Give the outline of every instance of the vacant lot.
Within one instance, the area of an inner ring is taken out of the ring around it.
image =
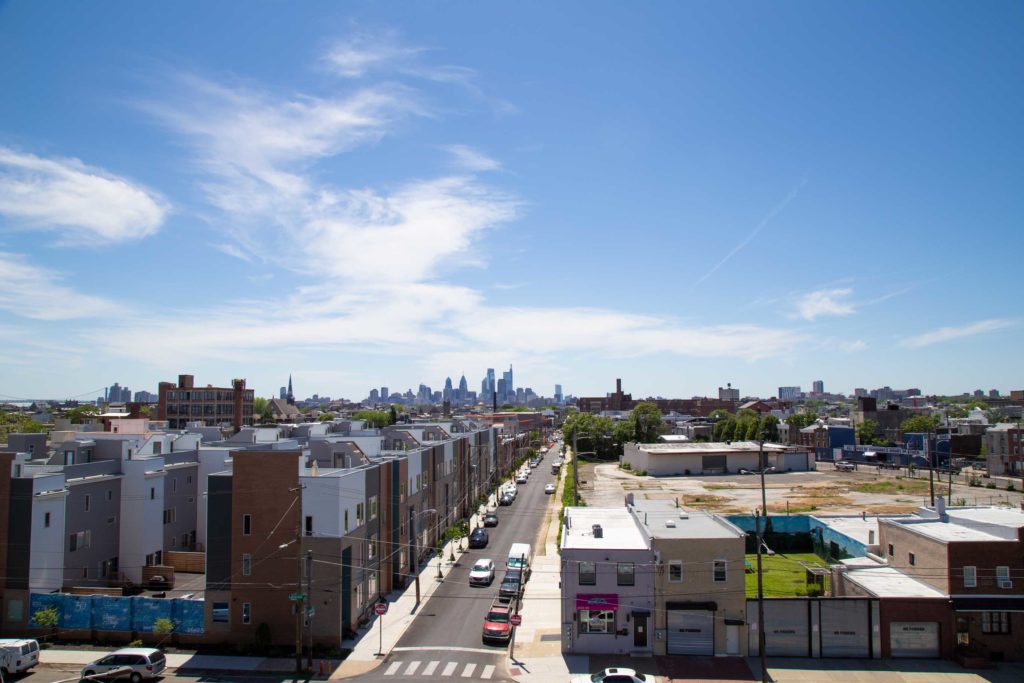
[[[762,555],[763,590],[765,597],[798,597],[808,595],[806,566],[827,567],[814,553],[792,553],[787,555],[780,554]],[[757,596],[756,554],[749,554],[745,557],[747,562],[746,583],[746,594],[749,599]],[[827,577],[824,583],[827,589],[828,582]]]
[[[920,506],[930,504],[930,486],[926,471],[918,478],[909,478],[893,471],[862,468],[853,472],[842,472],[827,468],[820,471],[771,474],[766,477],[766,500],[771,514],[890,514],[915,512]],[[760,477],[740,475],[655,477],[637,475],[621,470],[613,463],[596,464],[588,463],[580,465],[580,491],[589,506],[621,506],[626,493],[641,498],[674,500],[685,506],[727,514],[750,514],[761,505]],[[966,479],[954,481],[951,500],[955,504],[981,505],[998,504],[1021,505],[1021,492],[966,486]],[[948,480],[936,478],[934,485],[936,495],[947,494]]]

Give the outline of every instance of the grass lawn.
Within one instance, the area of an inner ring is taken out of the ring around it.
[[[870,482],[863,482],[855,484],[851,486],[852,490],[864,493],[877,493],[896,494],[901,493],[918,494],[923,493],[929,490],[929,482],[926,480],[908,479],[898,478],[894,480],[882,480]]]
[[[769,597],[798,597],[806,595],[806,573],[801,561],[828,568],[826,564],[814,553],[793,553],[788,555],[778,554],[772,556],[762,555],[764,596]],[[747,554],[746,559],[753,571],[745,573],[747,598],[756,598],[757,594],[757,554]],[[828,583],[826,577],[826,589]]]

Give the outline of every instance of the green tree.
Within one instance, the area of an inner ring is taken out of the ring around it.
[[[632,425],[635,440],[640,443],[653,443],[657,441],[659,436],[665,430],[661,411],[654,402],[641,402],[634,407],[629,421]]]
[[[82,424],[99,414],[99,410],[97,406],[90,404],[83,404],[67,410],[64,413],[64,417],[69,420],[74,424]]]
[[[563,433],[565,437],[565,443],[572,445],[574,438],[578,441],[580,452],[594,451],[598,458],[609,459],[615,458],[617,453],[613,438],[614,423],[610,418],[597,416],[590,413],[573,412],[569,415],[563,425]]]
[[[262,422],[269,422],[273,420],[273,417],[270,411],[270,403],[268,399],[263,397],[255,397],[253,401],[253,409],[254,415],[258,416]]]
[[[940,425],[938,417],[930,415],[915,415],[903,421],[900,428],[903,433],[915,433],[934,432]]]
[[[775,416],[767,413],[761,420],[759,427],[759,438],[763,439],[770,442],[778,442],[779,438],[779,419]]]
[[[153,624],[153,632],[158,635],[166,636],[172,634],[175,629],[173,621],[170,618],[162,617],[155,620]]]
[[[633,421],[626,421],[619,421],[614,424],[612,434],[612,440],[615,445],[617,453],[620,454],[624,451],[624,444],[636,441]]]
[[[878,445],[882,440],[879,423],[873,420],[866,420],[857,426],[855,430],[858,442],[863,445]]]
[[[60,614],[58,610],[54,605],[49,607],[43,608],[36,611],[32,616],[32,622],[37,626],[41,628],[47,628],[51,629],[51,635],[56,637],[60,622]]]
[[[716,423],[713,428],[713,436],[714,440],[720,442],[733,440],[737,427],[737,420],[733,417],[729,417]]]
[[[372,410],[363,410],[355,413],[353,417],[357,420],[365,421],[368,427],[373,428],[382,428],[388,425],[390,416],[389,412]]]
[[[734,417],[733,413],[729,412],[728,410],[722,409],[716,409],[708,415],[709,419],[716,421],[724,420],[730,417]]]
[[[791,426],[797,429],[801,429],[812,425],[816,422],[818,418],[816,414],[811,412],[803,412],[791,415],[786,418],[786,423]]]
[[[336,418],[335,414],[331,412],[325,412],[317,419],[322,422],[330,421]]]
[[[388,424],[393,425],[397,423],[398,415],[395,405],[391,405],[389,409],[388,416]]]

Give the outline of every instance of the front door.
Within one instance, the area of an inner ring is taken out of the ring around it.
[[[634,627],[634,646],[637,648],[646,648],[648,640],[647,635],[648,615],[633,615]]]

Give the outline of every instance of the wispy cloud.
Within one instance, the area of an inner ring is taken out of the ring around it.
[[[735,255],[749,244],[758,234],[767,225],[792,202],[807,183],[807,178],[802,178],[794,189],[759,222],[751,233],[705,274],[695,282],[691,289],[695,288],[710,277]]]
[[[25,318],[53,321],[123,314],[126,308],[112,301],[78,292],[70,287],[61,284],[61,276],[53,271],[28,264],[24,255],[0,251],[0,272],[4,273],[0,281],[0,308]]]
[[[824,316],[845,316],[853,314],[856,310],[854,306],[848,299],[852,294],[851,288],[820,290],[807,293],[800,297],[796,303],[796,314],[803,319],[811,321]]]
[[[866,349],[868,345],[864,340],[857,339],[857,340],[846,341],[841,343],[840,346],[844,351],[852,353],[861,351]]]
[[[487,156],[481,152],[471,147],[464,145],[452,145],[445,148],[452,156],[456,164],[463,169],[474,172],[482,172],[499,170],[503,167],[499,162]]]
[[[918,335],[905,338],[900,342],[902,346],[913,348],[921,348],[948,341],[980,335],[1017,325],[1019,321],[1008,319],[989,319],[957,327],[945,327]]]
[[[346,78],[360,78],[379,68],[408,65],[423,49],[400,45],[396,32],[388,31],[376,34],[360,31],[338,41],[330,48],[324,58],[335,73]]]
[[[60,231],[59,243],[74,243],[117,242],[145,237],[154,233],[162,226],[169,206],[157,193],[127,179],[87,165],[76,159],[62,158],[48,159],[0,146],[0,213],[9,217],[25,228],[44,231]]]

